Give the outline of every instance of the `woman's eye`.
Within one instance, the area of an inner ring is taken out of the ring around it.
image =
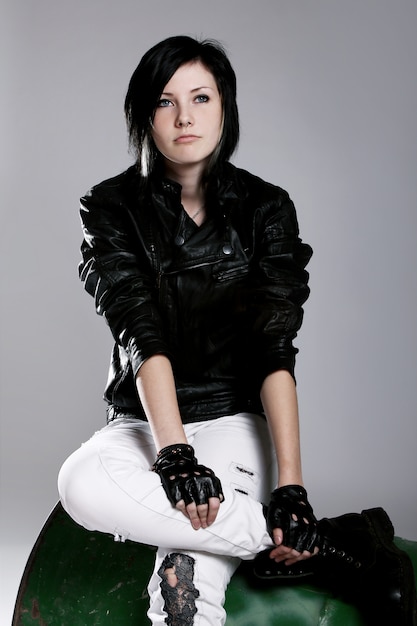
[[[167,107],[173,104],[172,103],[170,100],[166,99],[162,99],[158,101],[157,107]]]
[[[201,94],[197,96],[195,100],[197,101],[195,102],[207,102],[209,101],[209,97],[207,95]]]

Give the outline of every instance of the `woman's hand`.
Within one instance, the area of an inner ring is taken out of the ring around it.
[[[267,512],[267,525],[268,531],[276,546],[270,553],[270,557],[277,562],[285,561],[285,565],[291,565],[296,562],[310,557],[318,551],[316,545],[318,538],[317,522],[311,506],[308,501],[306,489],[298,485],[290,485],[274,490],[271,495],[271,500]]]
[[[294,549],[288,546],[283,545],[283,533],[281,529],[278,528],[273,530],[273,539],[276,547],[271,550],[268,556],[277,563],[284,562],[286,566],[290,566],[299,561],[305,560],[315,555],[319,552],[319,548],[315,547],[312,551],[305,550],[301,552]]]
[[[220,481],[211,469],[199,464],[194,454],[194,449],[189,444],[174,444],[163,448],[159,453],[153,467],[154,471],[158,473],[165,491],[171,503],[189,518],[194,529],[205,528],[215,521],[221,502],[224,498]]]
[[[179,501],[175,507],[180,510],[189,518],[192,525],[195,530],[202,528],[206,528],[214,522],[217,516],[220,506],[221,501],[225,498],[221,495],[220,497],[210,497],[207,504],[197,505],[193,502],[186,506],[184,500]]]

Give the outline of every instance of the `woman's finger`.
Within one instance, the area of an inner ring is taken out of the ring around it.
[[[208,503],[209,505],[207,519],[207,525],[209,526],[214,523],[215,520],[219,511],[220,506],[221,502],[219,498],[215,497],[210,497]]]

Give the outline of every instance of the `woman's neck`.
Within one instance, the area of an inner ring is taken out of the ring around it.
[[[199,220],[195,220],[200,224],[204,219],[203,213],[205,198],[204,189],[202,181],[203,175],[202,167],[177,167],[167,164],[166,169],[166,175],[173,180],[181,185],[181,200],[184,208],[191,217],[198,211],[199,213]]]

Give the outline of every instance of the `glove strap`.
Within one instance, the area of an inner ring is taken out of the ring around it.
[[[276,489],[272,492],[272,497],[284,495],[284,496],[288,496],[293,498],[297,498],[301,501],[305,502],[305,504],[308,504],[307,492],[305,488],[299,485],[285,485],[287,486],[280,487]]]
[[[157,458],[152,467],[153,471],[157,472],[162,469],[167,463],[174,464],[178,461],[184,460],[189,461],[196,461],[193,447],[188,444],[175,444],[164,447],[157,453]]]

